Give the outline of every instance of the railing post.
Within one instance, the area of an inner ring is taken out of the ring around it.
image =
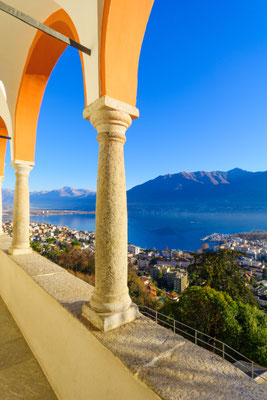
[[[195,344],[197,344],[197,330],[195,330]]]
[[[156,317],[155,322],[158,323],[158,312],[156,310],[156,315],[155,319]]]
[[[253,380],[254,378],[254,364],[252,360],[251,367],[251,374]]]
[[[222,356],[224,360],[225,358],[225,345],[223,342],[222,347]]]
[[[176,333],[176,323],[175,319],[173,325],[174,333]]]

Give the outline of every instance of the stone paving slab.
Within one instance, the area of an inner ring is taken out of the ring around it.
[[[41,370],[39,365],[35,359],[33,358],[22,363],[16,364],[9,368],[0,371],[0,386],[1,400],[49,400],[53,400],[57,399]]]
[[[17,339],[12,341],[8,341],[7,343],[3,344],[1,344],[0,349],[0,370],[11,367],[15,364],[17,364],[32,358],[32,354],[28,346],[23,337],[21,337]]]
[[[23,400],[56,400],[57,398],[25,340],[0,296],[0,400],[12,400],[16,399]]]
[[[15,324],[13,319],[7,311],[6,307],[0,297],[0,347],[2,347],[5,343],[21,338],[21,333],[19,329],[16,324]]]

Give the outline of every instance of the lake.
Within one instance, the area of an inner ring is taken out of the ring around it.
[[[217,214],[196,214],[183,213],[173,216],[152,215],[148,214],[142,215],[128,215],[128,241],[140,247],[149,248],[165,249],[166,247],[184,250],[196,251],[203,243],[200,239],[214,232],[223,233],[235,233],[253,230],[267,230],[267,213]],[[94,231],[95,229],[95,215],[76,215],[32,216],[31,221],[42,221],[56,225],[60,225],[67,226],[72,229]]]

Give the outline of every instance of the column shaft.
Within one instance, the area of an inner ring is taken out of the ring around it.
[[[99,157],[96,208],[96,283],[94,295],[90,303],[97,311],[108,312],[122,311],[128,308],[131,302],[128,292],[127,281],[127,210],[123,147],[125,140],[124,133],[119,137],[105,132],[98,134],[99,148]]]
[[[24,163],[18,162],[14,162],[12,165],[16,172],[16,180],[14,201],[13,216],[13,226],[12,243],[8,253],[12,254],[24,254],[32,252],[29,241],[29,220],[30,214],[29,191],[28,180],[29,174],[32,168],[33,164]]]

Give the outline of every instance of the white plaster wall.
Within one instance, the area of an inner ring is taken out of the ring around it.
[[[13,134],[12,123],[8,105],[7,102],[4,91],[2,89],[2,84],[0,86],[0,115],[1,117],[4,121],[5,122],[8,133],[8,134],[12,139],[10,140],[11,156],[13,159],[13,145],[12,147]],[[1,84],[2,82],[0,80],[0,82]]]

